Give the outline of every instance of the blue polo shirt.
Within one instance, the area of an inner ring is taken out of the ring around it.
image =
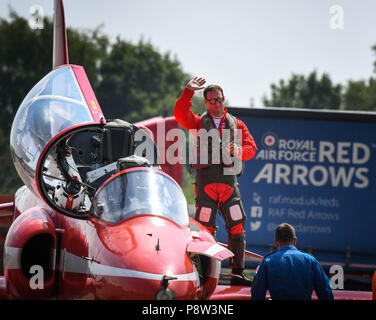
[[[288,245],[282,247],[277,251],[269,255],[265,256],[253,280],[251,291],[251,299],[256,300],[264,300],[268,289],[273,300],[310,300],[314,289],[318,298],[324,300],[332,300],[333,296],[329,281],[318,261],[312,256],[300,251],[294,245]]]

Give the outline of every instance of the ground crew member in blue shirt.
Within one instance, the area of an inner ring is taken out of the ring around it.
[[[332,300],[333,296],[328,277],[325,274],[317,260],[310,255],[300,251],[295,247],[297,238],[293,227],[287,223],[283,223],[278,226],[275,231],[275,243],[278,251],[264,257],[254,278],[251,290],[251,300],[265,300],[266,292],[268,289],[272,300],[311,300],[313,290],[315,290],[317,297],[321,300]]]

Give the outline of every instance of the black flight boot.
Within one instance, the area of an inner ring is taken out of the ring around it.
[[[252,285],[252,281],[248,278],[244,272],[244,269],[232,269],[232,273],[233,275],[231,278],[231,285],[242,286],[250,286]]]
[[[231,278],[231,285],[248,286],[252,286],[252,281],[245,275],[244,270],[244,257],[245,243],[243,239],[233,239],[231,238],[229,242],[229,249],[234,253],[234,257],[232,257],[232,272],[233,276]]]

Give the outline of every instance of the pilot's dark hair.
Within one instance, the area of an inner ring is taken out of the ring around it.
[[[293,226],[287,223],[283,223],[279,225],[278,225],[275,230],[275,240],[282,244],[288,244],[292,242],[296,237],[296,235],[295,230]]]
[[[206,100],[206,93],[210,91],[215,91],[217,90],[221,92],[223,98],[223,95],[224,97],[223,90],[219,85],[208,85],[204,90],[203,95]]]

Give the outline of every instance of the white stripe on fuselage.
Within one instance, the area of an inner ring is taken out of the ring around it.
[[[200,281],[197,272],[195,272],[184,274],[157,274],[122,268],[115,267],[101,264],[94,261],[87,260],[83,257],[78,256],[69,252],[65,249],[61,251],[60,264],[60,269],[63,274],[64,279],[64,273],[68,272],[73,273],[98,275],[120,277],[138,278],[142,279],[157,280],[161,280],[166,275],[177,278],[173,281]],[[6,269],[21,269],[20,256],[23,248],[5,247],[6,257]]]
[[[86,260],[82,257],[73,254],[66,251],[64,262],[65,260],[64,272],[81,273],[85,273],[95,275],[137,278],[153,280],[161,280],[165,275],[174,277],[178,278],[173,281],[198,281],[198,274],[195,272],[184,274],[180,274],[176,275],[172,274],[158,274],[150,273],[129,269],[115,267],[98,263],[94,261]]]
[[[21,254],[22,250],[21,248],[11,247],[6,247],[8,246],[4,247],[4,261],[5,263],[4,268],[7,269],[21,269],[21,264],[20,259],[21,261]]]

